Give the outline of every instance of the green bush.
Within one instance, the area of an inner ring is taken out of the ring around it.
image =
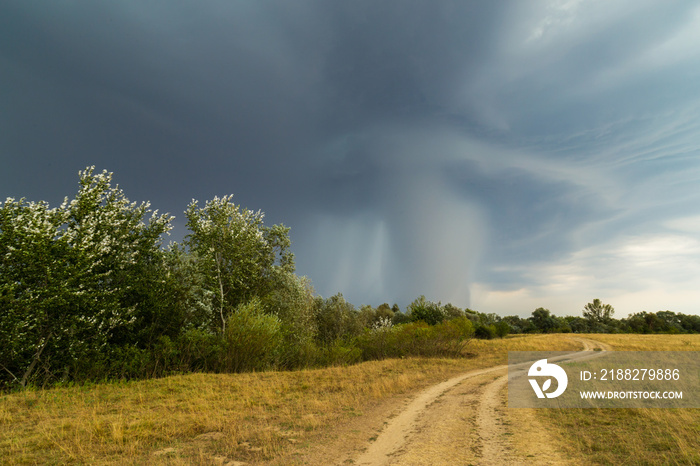
[[[371,328],[365,329],[364,334],[357,338],[357,343],[362,352],[362,360],[374,360],[400,356],[397,352],[395,346],[395,338],[396,328],[392,326],[391,322],[387,317]]]
[[[390,347],[396,356],[423,356],[428,355],[430,348],[430,339],[434,329],[424,321],[418,321],[396,327],[391,336],[390,343]]]
[[[314,292],[310,282],[306,277],[301,277],[289,272],[277,274],[275,288],[262,299],[266,312],[279,317],[285,329],[285,334],[288,338],[292,336],[298,344],[314,338],[317,332],[315,317],[315,309]]]
[[[434,325],[437,324],[445,319],[445,313],[439,303],[436,303],[426,300],[425,296],[421,296],[410,304],[408,308],[410,317],[412,322],[423,321],[430,325]]]
[[[328,345],[339,339],[343,339],[352,338],[358,336],[362,333],[364,327],[360,319],[359,314],[352,304],[347,302],[340,293],[327,299],[317,298],[315,305],[315,313],[317,328],[317,338],[323,345]]]
[[[392,316],[392,321],[393,325],[398,326],[396,325],[405,324],[411,322],[411,320],[410,316],[404,313],[399,311],[400,312],[395,312],[393,318]]]
[[[509,324],[505,321],[502,320],[500,321],[494,325],[496,337],[497,335],[499,338],[503,338],[506,336],[511,332],[511,328]]]
[[[497,331],[494,325],[488,325],[478,324],[474,330],[474,336],[480,339],[494,339],[497,335]]]
[[[429,325],[422,321],[389,327],[367,329],[362,336],[358,337],[357,343],[362,352],[362,358],[365,360],[375,360],[394,357],[402,357],[412,355],[420,355],[424,353],[432,330]]]
[[[222,370],[222,362],[224,350],[224,340],[221,335],[213,334],[202,329],[191,328],[182,333],[177,340],[180,351],[180,364],[194,371],[218,371]]]
[[[283,341],[280,320],[275,316],[265,314],[261,302],[257,297],[247,303],[239,306],[228,318],[224,340],[223,369],[228,372],[241,372],[255,370],[264,370],[270,368],[276,360]]]
[[[313,339],[299,339],[297,335],[290,330],[287,326],[283,325],[282,329],[283,337],[276,363],[279,368],[288,370],[315,367],[319,365],[319,350],[316,343]]]
[[[466,317],[462,317],[445,321],[433,327],[421,321],[390,327],[376,327],[368,330],[357,340],[364,360],[370,360],[404,356],[453,357],[461,355],[463,350],[473,335],[472,323]]]
[[[474,335],[473,323],[464,316],[451,319],[443,322],[435,326],[432,346],[439,356],[457,357],[461,355],[464,349]]]
[[[338,339],[329,344],[318,346],[316,350],[316,365],[322,366],[332,366],[354,364],[362,361],[362,350],[356,346],[354,341],[346,341],[342,339]]]

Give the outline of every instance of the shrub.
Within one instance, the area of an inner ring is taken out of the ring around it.
[[[296,369],[314,367],[319,364],[319,350],[317,345],[313,339],[299,339],[297,335],[287,326],[283,324],[282,328],[283,340],[278,353],[277,366],[282,369]]]
[[[346,341],[342,339],[338,339],[329,344],[318,347],[316,351],[316,364],[322,366],[332,366],[353,364],[362,361],[362,350],[356,346],[354,341]]]
[[[308,367],[315,365],[317,350],[314,340],[317,333],[314,293],[309,280],[305,277],[299,277],[292,273],[284,273],[278,275],[276,288],[266,295],[263,300],[263,304],[267,312],[280,318],[283,341],[278,355],[277,366],[289,369]]]
[[[405,324],[411,322],[411,317],[406,314],[402,312],[398,311],[399,312],[395,312],[393,317],[392,318],[392,324],[395,325]]]
[[[425,296],[420,296],[409,305],[409,313],[410,317],[413,322],[422,321],[427,323],[430,325],[434,325],[445,320],[445,314],[439,303],[436,303],[426,300]]]
[[[433,347],[438,355],[452,357],[456,357],[461,355],[464,349],[474,335],[474,331],[472,322],[464,316],[445,321],[434,327]]]
[[[431,332],[431,327],[423,321],[382,328],[367,329],[362,336],[358,337],[357,344],[362,352],[362,356],[364,360],[372,360],[393,357],[400,357],[412,355],[419,355],[423,353],[428,339]]]
[[[436,356],[453,357],[459,356],[473,335],[472,323],[464,317],[442,322],[435,326],[430,326],[426,322],[420,321],[397,326],[368,329],[358,340],[358,345],[362,352],[363,359],[368,360],[392,357],[417,356],[438,357]]]
[[[358,313],[352,304],[347,302],[340,293],[329,298],[325,299],[317,298],[315,312],[317,328],[318,329],[317,338],[321,343],[328,345],[339,339],[343,339],[352,338],[360,335],[364,329]]]
[[[224,370],[231,372],[238,372],[268,369],[275,360],[281,347],[282,339],[281,324],[279,318],[264,313],[261,301],[256,297],[247,303],[239,306],[228,318],[225,335]]]
[[[496,323],[494,327],[495,329],[495,333],[499,338],[503,338],[506,336],[510,333],[511,329],[510,325],[505,321],[502,320],[497,323]]]
[[[388,357],[397,356],[392,344],[392,334],[394,330],[393,324],[389,318],[384,318],[367,330],[365,329],[364,334],[357,339],[358,346],[361,350],[363,360],[383,359]]]
[[[488,325],[478,324],[474,330],[474,334],[476,338],[483,339],[493,339],[498,334],[494,325]]]
[[[213,334],[207,331],[200,329],[191,328],[187,330],[182,334],[177,339],[180,350],[180,364],[183,366],[195,371],[212,371],[221,370],[224,348],[224,340],[221,335]]]

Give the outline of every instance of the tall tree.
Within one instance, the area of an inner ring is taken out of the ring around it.
[[[535,327],[539,330],[544,333],[553,332],[557,325],[556,319],[551,315],[549,310],[541,307],[533,311],[530,320]]]
[[[227,318],[235,308],[256,296],[262,298],[271,291],[275,283],[282,279],[281,274],[294,272],[294,257],[289,251],[290,241],[288,236],[289,228],[279,225],[265,227],[263,223],[264,214],[260,211],[254,212],[240,207],[233,202],[233,195],[220,198],[216,197],[200,207],[197,200],[192,201],[185,212],[190,232],[185,239],[185,244],[198,260],[198,268],[205,278],[205,287],[213,293],[213,307],[217,315],[212,317],[212,325],[225,334]]]
[[[162,280],[150,273],[157,269],[161,259],[160,246],[161,235],[169,231],[171,217],[153,212],[149,219],[144,220],[149,211],[149,203],[131,203],[119,188],[111,186],[112,174],[107,172],[95,173],[94,166],[80,172],[80,188],[74,200],[66,199],[60,207],[51,210],[46,203],[7,199],[0,209],[0,340],[0,369],[24,386],[40,368],[44,379],[55,377],[60,372],[66,373],[81,364],[87,367],[96,355],[105,353],[108,345],[123,343],[126,335],[131,335],[145,299],[144,295],[152,292]]]
[[[583,310],[583,316],[591,322],[594,323],[608,323],[614,313],[614,308],[609,304],[603,304],[600,299],[595,298],[593,302],[586,304]]]
[[[59,237],[59,228],[65,221],[65,212],[58,209],[50,209],[45,202],[30,202],[8,198],[0,208],[0,371],[0,379],[25,385],[41,360],[52,352],[46,347],[55,344],[55,337],[62,338],[64,330],[70,328],[71,310],[67,304],[72,300],[75,290],[69,290],[67,285],[70,277],[64,264],[68,263],[69,253],[66,237]]]

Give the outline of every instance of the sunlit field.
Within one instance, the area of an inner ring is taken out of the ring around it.
[[[700,409],[621,409],[545,409],[535,410],[542,419],[542,423],[557,431],[553,437],[561,439],[560,446],[573,458],[585,458],[585,462],[599,464],[622,465],[700,464]],[[642,335],[630,334],[620,335],[597,334],[585,336],[607,344],[617,351],[700,351],[700,335]]]
[[[351,421],[361,419],[390,400],[403,397],[464,371],[506,363],[508,350],[574,350],[582,348],[575,335],[531,335],[492,340],[471,340],[466,357],[455,359],[410,358],[368,362],[350,366],[288,372],[269,372],[238,374],[191,374],[144,381],[98,384],[26,391],[0,396],[0,458],[10,464],[223,464],[234,460],[256,464],[294,464],[296,458],[314,446],[336,438],[338,430]],[[700,460],[700,412],[696,410],[633,410],[629,409],[585,410],[537,410],[537,414],[562,442],[562,447],[571,457],[602,464],[697,464]],[[700,335],[584,335],[622,350],[700,350]]]
[[[367,362],[351,366],[289,372],[270,372],[239,374],[191,374],[137,382],[101,384],[26,391],[0,397],[0,457],[11,464],[26,463],[49,464],[53,463],[212,464],[228,459],[250,462],[267,462],[283,456],[293,461],[295,451],[304,451],[309,445],[326,440],[337,427],[359,416],[391,397],[412,393],[464,371],[507,363],[507,350],[560,350],[579,349],[580,345],[561,335],[536,335],[527,337],[515,336],[500,340],[472,340],[467,348],[468,355],[461,359],[430,359],[412,358]]]
[[[607,344],[611,346],[613,350],[622,351],[700,351],[700,334],[679,334],[675,335],[659,334],[590,334],[588,335],[581,335]]]

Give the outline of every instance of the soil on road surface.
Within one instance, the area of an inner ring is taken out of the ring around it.
[[[533,409],[506,409],[507,366],[503,365],[469,372],[424,390],[403,407],[395,410],[395,415],[389,418],[381,432],[359,451],[349,451],[336,457],[336,464],[378,465],[470,465],[536,464],[541,465],[578,464],[575,459],[565,457],[558,446],[561,440],[552,438],[547,428],[539,423]],[[582,338],[574,338],[582,344],[584,350],[600,349],[606,351],[611,349],[608,345]]]

